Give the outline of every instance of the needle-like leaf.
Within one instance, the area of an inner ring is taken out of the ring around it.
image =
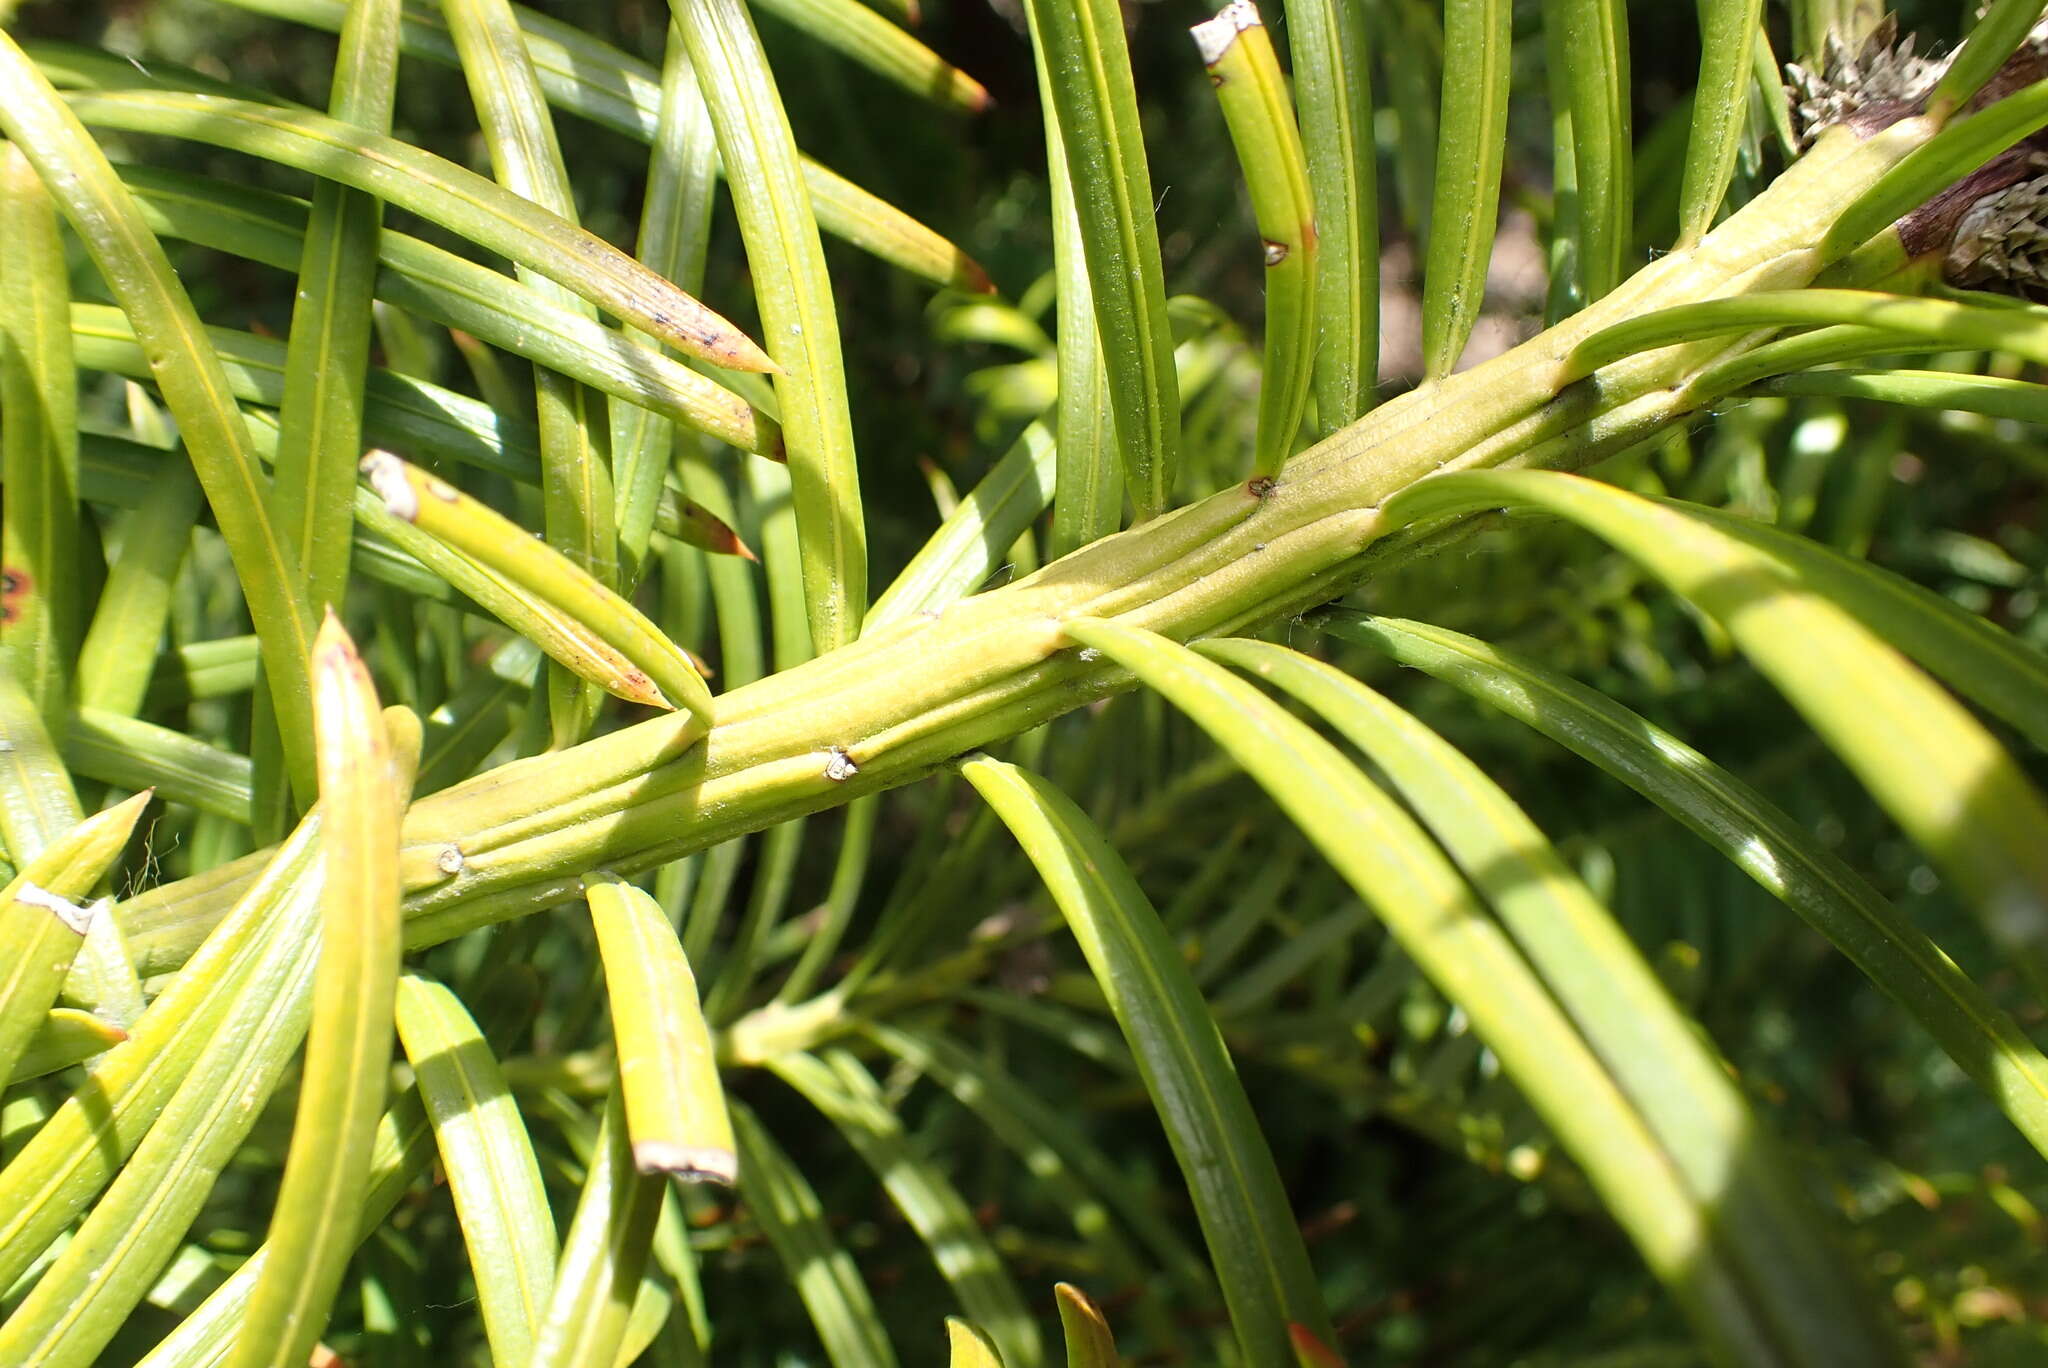
[[[1944,597],[1881,568],[1766,524],[1719,510],[1687,506],[1687,511],[1723,532],[1768,554],[1809,590],[1821,594],[1962,695],[2048,750],[2048,665],[2039,652]]]
[[[692,970],[666,914],[647,893],[617,879],[592,875],[585,878],[586,894],[605,967],[631,1160],[641,1173],[671,1173],[689,1180],[711,1179],[730,1185],[736,1180],[736,1153],[724,1093]]]
[[[646,188],[635,254],[649,266],[688,289],[701,291],[710,239],[717,164],[716,137],[709,111],[688,62],[685,41],[672,22],[668,31],[662,80],[663,113],[650,147]],[[676,434],[673,424],[637,407],[613,406],[612,446],[624,580],[629,589],[647,568],[648,537],[665,476],[674,462]]]
[[[948,1368],[1003,1368],[1003,1359],[985,1333],[965,1321],[949,1316],[945,1322],[948,1344]]]
[[[146,791],[88,819],[23,863],[16,877],[0,890],[0,1082],[7,1079],[45,1021],[100,904],[79,906],[118,857],[150,796]]]
[[[1750,103],[1762,0],[1703,0],[1700,6],[1702,51],[1700,75],[1693,99],[1692,127],[1686,153],[1680,200],[1680,233],[1674,249],[1681,250],[1694,246],[1712,225],[1732,179]]]
[[[1767,292],[1698,302],[1650,312],[1606,328],[1578,344],[1567,360],[1567,374],[1574,379],[1636,353],[1742,332],[1786,327],[1840,325],[1883,330],[1934,345],[2001,350],[2038,362],[2048,360],[2048,308],[2010,308],[1853,290],[1806,289]]]
[[[85,817],[70,776],[35,701],[10,670],[0,669],[0,736],[7,744],[0,751],[0,839],[17,864],[33,859],[74,830]]]
[[[1445,61],[1436,180],[1423,304],[1423,358],[1426,381],[1440,379],[1455,368],[1481,312],[1495,237],[1505,143],[1511,49],[1511,6],[1507,0],[1449,0],[1445,10]]]
[[[1911,407],[1966,412],[2036,424],[2048,424],[2048,387],[2037,382],[1957,372],[1888,368],[1880,369],[1850,368],[1815,370],[1762,381],[1756,392],[1775,395],[1856,398]]]
[[[578,216],[554,124],[508,0],[445,0],[442,7],[470,89],[497,182],[573,225]],[[540,438],[543,522],[548,543],[606,588],[616,588],[620,573],[610,448],[611,420],[604,398],[560,375],[542,369],[534,374],[537,425]],[[564,668],[548,670],[551,732],[557,747],[579,740],[596,715],[599,695],[589,683]],[[551,302],[596,322],[592,306],[530,268],[521,268],[526,282]]]
[[[409,1091],[393,1099],[392,1107],[378,1122],[369,1173],[352,1242],[360,1244],[380,1226],[414,1182],[429,1170],[434,1153],[433,1134],[417,1093]],[[139,1361],[136,1368],[215,1368],[229,1351],[258,1278],[271,1253],[267,1244],[257,1249],[158,1345]]]
[[[1370,51],[1365,8],[1337,0],[1289,0],[1285,7],[1299,120],[1313,202],[1318,245],[1316,281],[1314,385],[1317,429],[1324,436],[1355,420],[1376,402],[1379,338],[1379,217]]]
[[[1126,488],[1141,521],[1160,515],[1170,504],[1178,460],[1180,411],[1151,186],[1120,9],[1114,0],[1026,0],[1035,44],[1040,46],[1077,213],[1110,389],[1110,407],[1124,466]]]
[[[384,268],[374,283],[379,299],[450,326],[636,405],[677,420],[745,450],[774,454],[779,448],[775,424],[726,388],[654,350],[648,343],[603,327],[586,314],[560,304],[529,285],[404,234],[385,229],[378,241]],[[122,166],[118,169],[156,231],[287,269],[299,255],[308,209],[291,197],[157,168]],[[376,403],[380,372],[372,372],[371,403]]]
[[[761,0],[762,7],[902,88],[942,106],[976,114],[988,108],[992,101],[980,82],[939,57],[929,47],[857,0]]]
[[[1253,466],[1256,475],[1272,477],[1295,449],[1309,399],[1316,339],[1318,232],[1306,164],[1292,102],[1270,38],[1252,0],[1231,0],[1216,16],[1191,30],[1217,93],[1247,183],[1262,242],[1265,271],[1264,365]]]
[[[285,845],[260,863],[260,871],[227,918],[203,941],[185,973],[153,1001],[124,1041],[97,1063],[89,1080],[59,1105],[32,1139],[0,1170],[0,1280],[11,1284],[121,1169],[194,1067],[230,1005],[230,988],[277,954],[281,943],[302,960],[317,910],[317,899],[304,895],[304,883],[317,855],[317,820],[309,818]]]
[[[301,875],[276,891],[274,913],[261,945],[225,983],[206,985],[220,1001],[216,1026],[197,1043],[186,1070],[155,1119],[74,1236],[0,1328],[0,1362],[34,1363],[52,1368],[90,1368],[149,1291],[211,1192],[217,1175],[241,1145],[302,1039],[310,1004],[319,908],[318,879]],[[156,1032],[145,1033],[147,1012],[128,1042],[110,1053],[103,1071],[124,1051],[160,1049]],[[94,1088],[87,1094],[107,1127],[106,1104]],[[115,1160],[102,1149],[97,1162],[112,1168]],[[29,1157],[26,1149],[10,1170]]]
[[[0,1082],[8,1085],[47,1075],[94,1058],[127,1039],[127,1032],[86,1011],[72,1008],[54,1008],[45,1015],[15,1060],[8,1075]]]
[[[1927,102],[1927,115],[1941,122],[1966,104],[2002,68],[2041,17],[2042,7],[2038,0],[1997,0],[1981,8],[1980,16],[1962,48],[1951,59]]]
[[[1700,835],[1824,935],[1921,1023],[1996,1101],[2036,1148],[2048,1154],[2048,1061],[2001,1007],[1861,877],[1778,806],[1681,740],[1582,684],[1473,638],[1417,622],[1336,613],[1322,619],[1333,634],[1374,645],[1405,665],[1427,672],[1542,732],[1625,782]]]
[[[860,1028],[878,1044],[926,1075],[980,1117],[992,1134],[1020,1151],[1041,1181],[1052,1175],[1055,1166],[1047,1162],[1048,1150],[1070,1168],[1082,1191],[1113,1209],[1171,1274],[1184,1285],[1209,1293],[1213,1288],[1212,1274],[1181,1236],[1119,1173],[1110,1159],[1071,1118],[990,1059],[970,1051],[939,1033],[865,1020]],[[1077,1229],[1084,1223],[1076,1212]]]
[[[1576,1155],[1650,1265],[1688,1308],[1698,1331],[1728,1345],[1733,1356],[1762,1353],[1772,1334],[1769,1313],[1738,1265],[1710,1237],[1712,1200],[1686,1188],[1670,1154],[1501,929],[1478,907],[1463,878],[1399,805],[1312,731],[1239,679],[1161,636],[1100,619],[1068,621],[1068,636],[1115,659],[1188,712],[1215,741],[1245,766],[1382,918],[1432,980],[1471,1016],[1476,1030],[1537,1110]],[[1897,1362],[1899,1353],[1884,1340],[1862,1338],[1879,1362]],[[1297,1315],[1289,1318],[1325,1338],[1327,1329]]]
[[[74,370],[68,325],[69,279],[55,205],[20,146],[0,144],[0,235],[9,245],[0,255],[0,477],[4,477],[8,496],[0,508],[0,647],[6,648],[4,666],[13,670],[42,713],[46,728],[61,736],[75,655],[83,629],[83,585],[76,571],[80,547],[79,459]]]
[[[629,1139],[623,1079],[608,1101],[589,1160],[576,1212],[561,1252],[553,1295],[538,1331],[531,1361],[534,1368],[570,1368],[631,1363],[639,1353],[625,1353],[643,1270],[646,1265],[666,1190],[665,1179],[637,1162],[636,1147]]]
[[[898,1361],[854,1262],[834,1239],[815,1191],[748,1108],[735,1105],[732,1115],[739,1147],[742,1190],[771,1245],[793,1282],[835,1368],[894,1368]]]
[[[314,716],[321,788],[321,930],[306,1053],[291,1141],[270,1226],[267,1262],[253,1290],[228,1368],[294,1368],[309,1356],[324,1329],[350,1255],[361,1203],[371,1180],[374,1141],[385,1106],[401,945],[398,854],[401,789],[410,790],[412,763],[396,774],[393,750],[367,669],[331,608],[313,647]]]
[[[1253,1363],[1283,1351],[1288,1320],[1327,1326],[1327,1319],[1276,1168],[1228,1055],[1183,961],[1124,864],[1074,803],[1041,777],[990,758],[976,758],[961,770],[1004,820],[1037,867],[1073,931],[1126,1037],[1183,1169],[1243,1351]]]
[[[1033,55],[1046,131],[1047,165],[1053,223],[1058,373],[1054,440],[1057,471],[1052,493],[1053,516],[1050,537],[1051,553],[1059,556],[1117,530],[1122,518],[1124,470],[1116,446],[1105,361],[1073,179],[1067,161],[1044,43],[1033,39]],[[895,591],[893,585],[876,603],[877,614]],[[1027,21],[1035,24],[1034,11],[1026,8]]]
[[[1865,627],[1768,557],[1678,507],[1653,502],[1580,477],[1548,472],[1470,472],[1413,485],[1389,505],[1394,522],[1504,506],[1542,509],[1568,517],[1616,544],[1729,630],[1751,661],[1773,681],[1976,908],[1987,931],[2041,991],[2048,991],[2048,806],[2014,761],[1962,707]]]
[[[1271,643],[1230,640],[1196,647],[1284,690],[1321,715],[1383,771],[1491,906],[1649,1126],[1698,1201],[1713,1204],[1713,1237],[1745,1279],[1772,1336],[1798,1357],[1818,1360],[1854,1343],[1862,1354],[1880,1359],[1888,1352],[1887,1331],[1870,1298],[1848,1277],[1781,1151],[1761,1129],[1716,1052],[1707,1049],[1619,925],[1570,871],[1539,829],[1473,762],[1402,710],[1333,667]]]
[[[0,84],[11,93],[0,105],[0,128],[20,147],[82,239],[133,325],[173,415],[237,570],[259,636],[264,639],[272,690],[295,791],[310,798],[313,771],[307,654],[313,630],[297,556],[268,509],[268,483],[256,465],[217,358],[204,339],[195,309],[158,241],[146,228],[96,143],[10,36],[0,32]]]
[[[386,452],[374,452],[363,460],[364,472],[392,515],[471,557],[488,572],[600,638],[628,663],[628,668],[597,681],[621,697],[658,706],[681,708],[708,720],[712,698],[696,663],[637,609],[550,548],[533,542],[494,511]]]
[[[555,1229],[528,1132],[487,1043],[470,1014],[447,986],[409,974],[398,982],[396,1028],[415,1070],[470,1256],[484,1323],[495,1359],[506,1362],[527,1362],[540,1333],[555,1280]]]
[[[569,25],[522,7],[515,7],[531,56],[549,100],[559,108],[643,142],[654,141],[663,107],[661,72],[639,58]],[[932,284],[986,293],[993,288],[981,266],[954,244],[914,218],[809,158],[802,158],[803,175],[822,229]],[[407,54],[448,65],[457,65],[454,47],[438,14],[420,4],[406,5],[400,43]],[[348,10],[344,0],[230,0],[234,5],[338,32]],[[114,87],[133,84],[136,72],[113,71]],[[50,56],[76,66],[76,53],[68,49]],[[188,89],[214,89],[188,80]]]
[[[173,588],[201,509],[202,493],[189,464],[174,458],[154,463],[146,476],[146,492],[121,519],[120,555],[112,565],[78,655],[75,695],[80,706],[133,717],[143,703],[168,618]]]
[[[1021,1364],[1039,1361],[1038,1333],[1006,1268],[956,1189],[937,1168],[918,1155],[866,1068],[844,1051],[832,1051],[824,1058],[791,1053],[769,1060],[769,1067],[824,1115],[877,1175],[900,1211],[923,1240],[966,1313],[1000,1345],[1006,1357]]]
[[[87,708],[72,713],[63,748],[64,761],[77,775],[124,788],[153,787],[166,801],[182,803],[246,826],[252,821],[253,777],[250,758],[216,747],[181,732],[122,714]]]
[[[774,363],[729,322],[593,235],[473,173],[408,144],[363,133],[317,113],[214,96],[168,92],[71,93],[66,100],[73,117],[91,125],[184,138],[279,162],[375,195],[556,280],[589,301],[694,356],[735,370],[771,370]]]
[[[1108,1325],[1101,1312],[1080,1288],[1067,1283],[1055,1285],[1056,1302],[1065,1338],[1068,1368],[1117,1368],[1121,1361]]]
[[[306,214],[280,424],[275,492],[279,521],[296,546],[311,605],[340,604],[347,579],[355,470],[362,448],[363,379],[368,363],[371,327],[371,284],[377,272],[382,206],[375,198],[333,181],[321,180]],[[330,111],[335,119],[378,135],[389,135],[395,94],[399,6],[396,0],[354,5],[342,32]]]
[[[814,650],[826,652],[856,637],[868,605],[867,545],[837,313],[809,196],[804,187],[788,119],[751,19],[740,0],[670,0],[710,110],[752,271],[768,347],[782,371],[776,383],[802,555],[804,601]]]
[[[1586,302],[1596,301],[1612,290],[1626,274],[1633,233],[1632,147],[1629,45],[1626,8],[1619,0],[1543,0],[1543,18],[1549,60],[1560,75],[1570,114],[1570,144],[1558,150],[1574,159],[1575,258]]]
[[[895,580],[876,600],[867,621],[868,632],[917,613],[935,612],[986,582],[999,568],[1009,548],[1055,498],[1058,457],[1051,437],[1040,424],[1033,424],[952,511]]]

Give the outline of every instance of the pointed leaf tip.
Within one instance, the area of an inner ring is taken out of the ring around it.
[[[1306,1327],[1298,1323],[1290,1323],[1288,1329],[1289,1337],[1300,1368],[1345,1368],[1345,1360]]]
[[[346,668],[360,660],[355,645],[332,605],[324,606],[322,620],[315,637],[313,652],[315,658],[335,657],[338,665]]]
[[[988,295],[998,294],[995,283],[978,261],[961,254],[957,261],[955,285],[969,292]]]
[[[949,1351],[948,1368],[1003,1368],[1003,1360],[984,1333],[974,1326],[956,1317],[949,1317],[945,1320]]]
[[[535,539],[495,510],[387,451],[372,450],[359,466],[393,517],[413,525],[477,570],[498,614],[573,673],[628,701],[669,709],[681,708],[708,720],[712,697],[684,651],[633,605],[555,549]]]
[[[1062,1325],[1068,1358],[1068,1368],[1117,1368],[1120,1362],[1112,1334],[1103,1315],[1088,1296],[1075,1285],[1063,1282],[1055,1285],[1055,1297]]]

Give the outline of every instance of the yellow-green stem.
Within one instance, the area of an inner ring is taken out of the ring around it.
[[[561,752],[520,760],[415,804],[404,829],[408,943],[419,946],[581,896],[580,875],[600,865],[626,875],[767,826],[914,780],[948,761],[1130,684],[1127,676],[1066,646],[1060,623],[1073,616],[1115,617],[1183,639],[1235,629],[1339,594],[1381,557],[1378,506],[1401,488],[1443,470],[1506,465],[1583,466],[1687,417],[1707,401],[1692,381],[1743,341],[1722,339],[1633,356],[1567,385],[1566,357],[1598,329],[1659,306],[1804,284],[1828,263],[1818,248],[1830,224],[1858,194],[1932,132],[1924,120],[1907,120],[1861,143],[1844,131],[1827,137],[1775,184],[1691,250],[1661,258],[1586,311],[1498,359],[1386,404],[1290,461],[1275,484],[1235,488],[1069,555],[1020,582],[887,627],[838,650],[718,697],[708,734],[686,714],[656,719]],[[117,913],[142,973],[177,969],[261,863],[256,857],[131,898]],[[1384,554],[1423,543],[1412,536],[1390,543]]]

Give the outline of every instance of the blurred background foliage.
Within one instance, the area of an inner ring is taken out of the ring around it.
[[[1372,926],[1301,966],[1280,955],[1302,932],[1344,912],[1353,896],[1199,732],[1149,695],[1131,694],[1059,722],[1037,740],[1047,769],[1112,833],[1209,990],[1307,1236],[1344,1348],[1356,1363],[1680,1365],[1699,1361],[1673,1308],[1451,1009]],[[1485,768],[1572,858],[1730,1060],[1766,1123],[1787,1137],[1929,1364],[2029,1365],[2048,1357],[2048,1178],[2022,1139],[1946,1057],[1851,966],[1733,866],[1629,792],[1542,738],[1360,648],[1319,647],[1394,696]],[[938,294],[829,239],[879,587],[926,538],[936,491],[969,489],[1051,397],[1050,221],[1036,85],[1014,0],[931,0],[919,36],[990,89],[995,106],[976,118],[935,110],[767,16],[760,25],[803,148],[951,237],[990,270],[998,300]],[[1523,520],[1373,582],[1353,603],[1470,632],[1565,671],[1686,739],[1777,800],[2037,1030],[2040,1017],[1931,868],[1717,631],[1591,537]],[[2036,432],[2007,422],[1823,399],[1748,398],[1626,460],[1608,478],[1770,519],[1894,569],[2046,648],[2044,451]],[[981,988],[936,993],[924,1011],[1086,1128],[1143,1203],[1189,1239],[1193,1226],[1172,1158],[1071,945],[1051,935],[1037,879],[961,783],[939,779],[888,797],[849,946],[880,922],[925,917],[907,980],[969,943],[988,946]],[[1164,266],[1187,335],[1213,339],[1213,380],[1188,405],[1188,495],[1231,480],[1251,445],[1262,273],[1248,204],[1205,75],[1180,31],[1206,12],[1164,1],[1126,6],[1153,167]],[[1059,1278],[1089,1287],[1136,1362],[1204,1362],[1224,1350],[1214,1298],[1165,1271],[1113,1267],[999,1138],[933,1084],[874,1055],[917,1154],[947,1171],[1035,1300]],[[425,967],[463,983],[528,1111],[559,1211],[571,1205],[608,1031],[589,931],[573,918],[534,917],[430,952]],[[170,61],[323,108],[335,45],[330,35],[199,0],[59,1],[0,10],[14,31]],[[444,1196],[421,1184],[364,1250],[329,1337],[353,1363],[457,1363],[481,1353],[458,1229]],[[936,1362],[946,1289],[866,1165],[784,1085],[744,1070],[727,1079],[809,1178],[909,1362]],[[686,1206],[722,1365],[815,1362],[797,1297],[743,1206],[703,1189]],[[1379,136],[1388,313],[1382,394],[1412,385],[1416,231],[1402,82],[1430,83],[1430,5],[1377,0]],[[1491,335],[1513,340],[1541,326],[1550,131],[1533,4],[1517,6],[1518,53]],[[1649,2],[1634,6],[1639,263],[1674,226],[1683,114],[1698,58],[1693,28]],[[216,1190],[194,1233],[193,1291],[260,1239],[290,1123],[283,1095]],[[170,245],[206,321],[282,337],[293,308],[290,275],[201,248]],[[585,225],[630,247],[646,174],[642,146],[562,117]],[[468,98],[449,72],[410,59],[400,69],[397,135],[469,166],[484,163]],[[175,604],[173,638],[198,643],[247,631],[222,547],[202,530]],[[195,873],[247,848],[246,831],[173,805],[155,822],[139,884]],[[296,174],[192,144],[122,134],[106,141],[125,158],[305,194]],[[668,12],[649,0],[595,6],[554,0],[536,7],[659,64]],[[445,333],[384,314],[380,362],[470,393],[477,385]],[[246,746],[247,690],[183,702],[160,676],[154,716],[235,751]],[[424,716],[460,687],[499,633],[440,653],[439,672],[379,676]],[[710,251],[708,302],[754,331],[737,230],[721,214]],[[804,909],[828,894],[842,816],[814,818],[782,905]],[[168,1284],[160,1305],[132,1321],[103,1361],[123,1364],[165,1332],[190,1299]],[[120,383],[101,376],[84,405],[109,430],[127,423]],[[1956,5],[1902,5],[1905,26],[1953,40]],[[758,843],[732,873],[739,907],[769,864]],[[681,595],[704,655],[720,659],[701,602]],[[1737,195],[1776,171],[1768,148],[1738,176]],[[740,533],[759,546],[759,515],[740,480]],[[394,209],[386,224],[457,246]],[[76,296],[106,298],[81,257]],[[1323,640],[1299,622],[1277,636],[1303,646]]]

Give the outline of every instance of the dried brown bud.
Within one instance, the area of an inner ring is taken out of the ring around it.
[[[2048,174],[2038,174],[1976,199],[1959,217],[1943,263],[1944,276],[1951,285],[2017,294],[2039,302],[2048,302]],[[2048,158],[2035,156],[2030,170],[2048,173]]]
[[[1914,34],[1899,41],[1895,16],[1887,15],[1861,43],[1853,46],[1830,33],[1817,71],[1793,63],[1786,67],[1788,96],[1791,100],[1802,147],[1807,146],[1827,127],[1846,124],[1865,137],[1918,110],[1947,68],[1948,60],[1916,56]]]
[[[2048,137],[2037,135],[1995,157],[1900,220],[1896,227],[1908,257],[1941,256],[1944,276],[1951,284],[2016,294],[2048,302]],[[1845,126],[1866,137],[1921,111],[1949,65],[1949,59],[1916,56],[1914,36],[1898,39],[1896,20],[1886,15],[1859,44],[1829,36],[1818,71],[1792,65],[1785,70],[1802,146],[1808,145],[1828,126]],[[2048,74],[2048,17],[2036,24],[2025,42],[1965,107],[1979,109]]]
[[[1887,14],[1858,43],[1829,34],[1817,70],[1794,64],[1786,65],[1786,88],[1802,148],[1809,145],[1828,126],[1845,125],[1865,137],[1924,109],[1926,100],[1946,72],[1953,56],[1923,57],[1915,54],[1916,35],[1899,39],[1895,16]],[[1964,108],[1966,112],[1991,104],[2020,88],[2048,76],[2048,16],[2036,22],[2017,51]],[[1980,5],[1977,12],[1981,20],[1986,6]]]

